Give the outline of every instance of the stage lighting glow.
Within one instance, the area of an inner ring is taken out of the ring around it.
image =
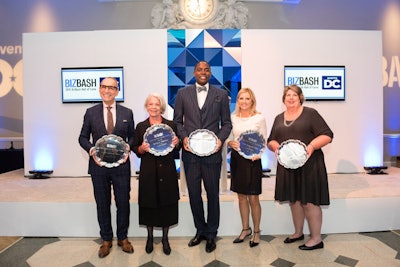
[[[35,156],[34,165],[35,170],[52,170],[53,168],[53,158],[50,152],[50,151],[44,149],[40,149]]]
[[[382,164],[383,159],[382,158],[382,152],[378,149],[378,145],[374,145],[372,144],[368,146],[364,152],[364,166],[381,166]]]

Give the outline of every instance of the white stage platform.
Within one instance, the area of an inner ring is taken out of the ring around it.
[[[5,173],[0,175],[0,236],[46,236],[69,237],[95,237],[100,235],[96,217],[96,211],[91,181],[89,177],[60,177],[45,179],[30,179],[23,176],[25,172],[21,169]],[[362,232],[400,229],[400,169],[393,167],[386,170],[387,175],[369,175],[364,173],[348,174],[329,174],[329,180],[331,199],[331,205],[323,208],[323,234],[336,233]],[[275,176],[263,179],[263,193],[260,197],[262,208],[262,220],[261,227],[263,235],[289,234],[293,232],[290,211],[288,204],[279,204],[273,200],[275,181]],[[218,236],[235,236],[241,231],[241,225],[236,194],[228,190],[221,192],[221,215],[220,226]],[[192,236],[195,232],[189,204],[187,196],[181,196],[179,214],[179,224],[170,230],[170,236]],[[129,236],[137,237],[146,236],[146,229],[138,226],[137,185],[136,177],[132,177],[131,206],[131,225],[129,231]],[[113,221],[115,221],[115,208],[113,204]],[[307,228],[304,233],[309,233]]]

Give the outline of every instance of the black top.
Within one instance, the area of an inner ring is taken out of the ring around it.
[[[143,143],[143,135],[150,126],[149,118],[136,126],[132,150],[141,160],[140,167],[138,200],[139,206],[153,208],[168,205],[175,203],[179,200],[179,196],[178,179],[175,162],[175,151],[179,151],[180,145],[168,154],[164,156],[156,156],[147,152],[143,154],[138,153],[138,147]],[[177,129],[175,123],[169,120],[163,118],[162,123],[166,124],[174,130],[175,134]]]

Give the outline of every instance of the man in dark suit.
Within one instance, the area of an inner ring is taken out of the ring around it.
[[[127,237],[129,224],[130,208],[131,170],[129,158],[129,153],[125,157],[123,163],[116,167],[109,168],[101,165],[95,156],[94,145],[99,138],[111,133],[120,137],[127,143],[128,152],[133,143],[134,133],[134,123],[132,110],[117,104],[115,98],[118,94],[118,82],[115,78],[107,77],[101,81],[99,90],[103,103],[99,104],[87,109],[84,118],[83,124],[79,138],[79,143],[83,149],[87,151],[90,156],[88,173],[91,175],[97,207],[97,215],[100,228],[100,234],[103,241],[98,253],[99,258],[106,257],[110,252],[112,245],[113,233],[110,208],[111,204],[111,185],[113,188],[117,211],[117,229],[116,233],[118,240],[117,244],[122,247],[123,252],[133,253],[134,249]],[[106,116],[111,112],[110,117]]]
[[[219,225],[220,216],[219,193],[219,182],[222,162],[221,147],[229,135],[232,127],[230,116],[229,98],[226,91],[208,84],[212,74],[208,62],[204,61],[200,61],[196,65],[193,73],[197,83],[178,90],[174,111],[174,120],[177,125],[179,137],[183,140],[182,160],[184,164],[191,208],[195,226],[197,231],[195,236],[190,241],[187,246],[191,247],[200,244],[202,240],[207,240],[206,247],[206,252],[211,253],[216,247],[215,238],[216,238]],[[218,139],[216,149],[211,155],[205,156],[196,155],[189,146],[188,136],[197,129],[206,129],[214,132]],[[202,186],[201,187],[202,180],[207,194],[207,221],[205,218],[202,198],[201,194]]]

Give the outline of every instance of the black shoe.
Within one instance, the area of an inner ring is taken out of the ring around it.
[[[252,240],[249,241],[249,245],[251,248],[259,245],[259,242],[255,242],[254,240],[256,235],[260,235],[261,230],[259,231],[254,231],[254,236],[253,234]]]
[[[304,234],[302,234],[302,235],[296,238],[291,238],[287,237],[284,241],[284,243],[289,244],[287,243],[292,243],[297,241],[304,240]]]
[[[153,251],[153,239],[151,238],[147,238],[145,249],[146,253],[149,254]]]
[[[189,248],[190,247],[196,246],[201,243],[201,241],[205,240],[207,239],[203,236],[198,234],[196,234],[196,236],[191,239],[188,244]]]
[[[216,243],[214,238],[209,238],[211,239],[207,239],[207,241],[205,251],[208,253],[210,253],[216,249]]]
[[[238,237],[232,242],[234,243],[242,243],[246,237],[250,236],[252,233],[252,229],[250,228],[246,228],[248,229],[242,229],[242,231]],[[240,236],[241,236],[243,232],[245,232],[246,231],[250,231],[249,233],[245,235],[243,239],[240,238]]]
[[[309,250],[322,249],[324,246],[324,244],[322,240],[321,242],[315,245],[310,247],[305,245],[306,244],[304,244],[300,246],[299,245],[299,249],[304,250]]]
[[[164,254],[169,255],[170,255],[171,251],[171,250],[168,239],[162,239],[162,243],[163,249]]]

